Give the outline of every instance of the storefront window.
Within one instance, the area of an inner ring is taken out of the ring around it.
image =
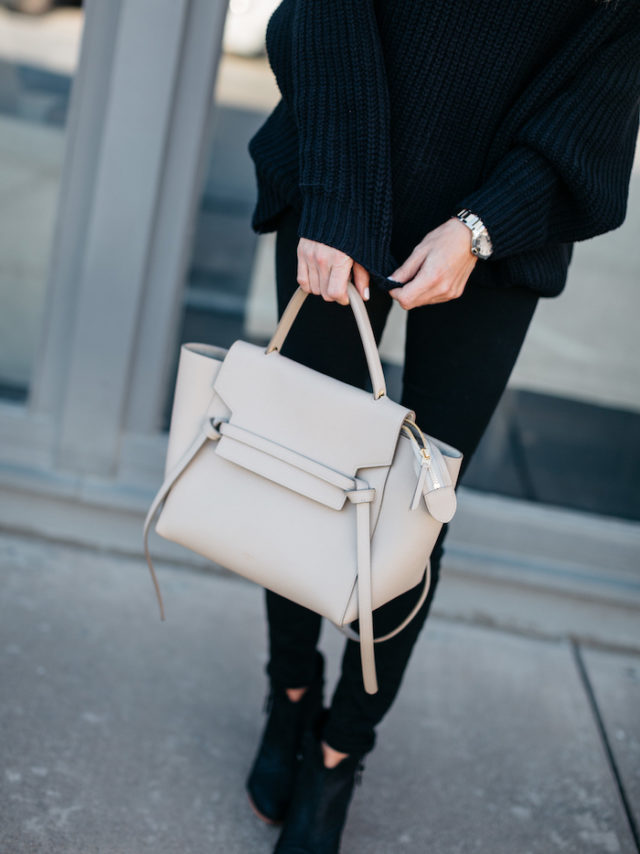
[[[247,150],[248,141],[278,101],[279,94],[257,31],[250,40],[246,30],[239,30],[234,19],[237,9],[231,4],[228,13],[223,55],[220,63],[213,108],[214,131],[197,219],[191,258],[184,290],[183,313],[179,341],[199,341],[226,347],[239,338],[261,342],[265,340],[263,331],[272,325],[276,309],[271,253],[272,235],[256,238],[250,223],[256,195],[254,168]],[[168,430],[178,350],[175,355],[174,370],[170,377],[163,425]],[[268,15],[255,23],[264,29]]]
[[[38,15],[54,3],[0,3],[0,398],[21,401],[27,396],[32,366],[40,331],[63,156],[71,85],[76,68],[83,25],[83,11],[76,7],[52,8]]]

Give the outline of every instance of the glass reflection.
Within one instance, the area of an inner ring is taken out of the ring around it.
[[[17,401],[26,400],[33,359],[40,330],[48,266],[63,156],[66,124],[72,80],[76,69],[83,24],[83,10],[74,7],[54,8],[53,0],[13,0],[0,4],[0,397]]]

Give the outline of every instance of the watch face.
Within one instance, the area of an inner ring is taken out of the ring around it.
[[[485,233],[481,233],[480,235],[475,236],[473,243],[477,255],[481,257],[489,257],[492,250],[492,246],[490,241]]]

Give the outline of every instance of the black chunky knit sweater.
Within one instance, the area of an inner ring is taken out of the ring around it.
[[[638,125],[640,94],[640,0],[351,0],[284,0],[271,17],[267,32],[268,56],[283,98],[248,144],[258,179],[258,198],[251,225],[258,233],[276,229],[280,213],[290,205],[301,213],[299,234],[342,250],[365,267],[379,286],[395,287],[387,278],[426,233],[466,206],[483,219],[494,245],[493,257],[477,264],[471,278],[476,284],[503,287],[521,285],[549,297],[563,290],[573,243],[619,226],[624,219]]]

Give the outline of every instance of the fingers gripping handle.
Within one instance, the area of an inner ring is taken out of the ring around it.
[[[367,311],[363,301],[353,283],[349,282],[348,287],[349,302],[355,318],[365,353],[375,400],[386,395],[386,386],[377,346]],[[284,311],[276,329],[266,349],[267,354],[280,350],[303,303],[308,295],[302,288],[298,288],[291,298]]]

